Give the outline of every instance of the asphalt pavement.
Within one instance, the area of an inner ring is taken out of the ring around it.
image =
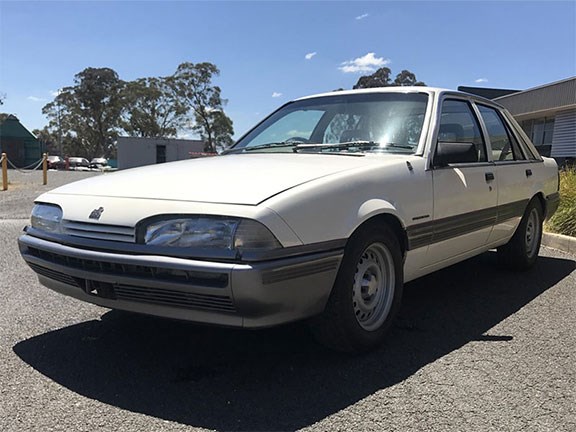
[[[18,199],[0,191],[0,431],[173,431],[210,430],[411,431],[575,431],[576,427],[576,256],[543,248],[536,267],[527,273],[514,273],[499,269],[491,252],[407,284],[402,310],[384,345],[377,351],[360,357],[334,353],[317,346],[302,323],[261,332],[221,329],[113,311],[89,305],[53,292],[39,284],[34,274],[19,257],[16,240],[26,220],[34,194],[45,187],[30,191],[23,186]],[[62,173],[62,182],[82,176],[86,173]]]

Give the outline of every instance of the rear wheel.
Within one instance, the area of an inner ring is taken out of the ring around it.
[[[349,241],[329,300],[324,313],[311,322],[311,328],[317,339],[326,346],[339,351],[354,352],[366,351],[374,348],[382,342],[385,334],[398,310],[402,294],[403,279],[401,250],[396,236],[388,227],[372,224],[358,231]]]
[[[534,265],[538,256],[542,235],[543,211],[540,203],[537,198],[533,198],[529,203],[514,235],[506,245],[498,248],[500,262],[507,268],[518,270],[524,270],[528,269]]]

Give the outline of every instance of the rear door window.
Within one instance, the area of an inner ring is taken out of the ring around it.
[[[495,162],[503,161],[526,160],[523,154],[517,141],[509,129],[496,109],[482,105],[477,105],[488,134],[491,143],[492,157]]]

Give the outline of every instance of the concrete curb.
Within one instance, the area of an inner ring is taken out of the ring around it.
[[[569,253],[576,254],[576,237],[572,237],[564,235],[544,232],[542,238],[542,245],[547,247],[556,249],[565,252]]]

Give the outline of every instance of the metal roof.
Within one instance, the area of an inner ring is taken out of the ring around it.
[[[548,111],[553,112],[565,109],[576,107],[576,77],[572,77],[566,79],[501,97],[494,99],[500,104],[509,110],[515,116],[520,116],[535,113],[540,113]]]

